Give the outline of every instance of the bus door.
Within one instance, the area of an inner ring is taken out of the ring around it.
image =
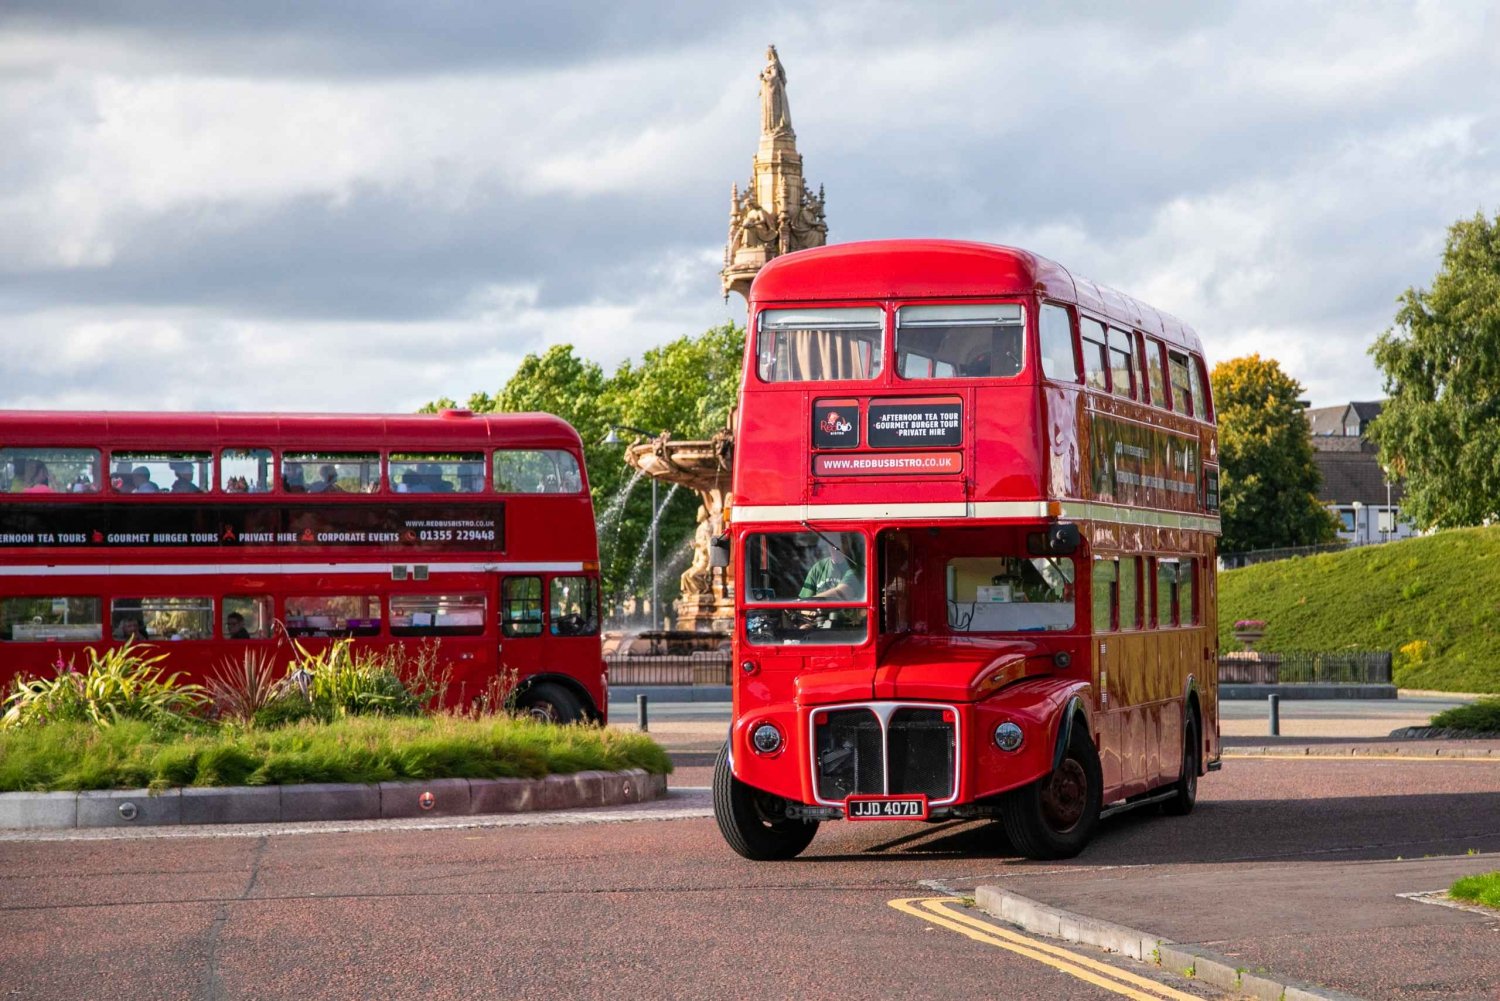
[[[514,672],[518,681],[544,670],[545,623],[544,578],[540,575],[503,575],[498,578],[499,600],[499,626],[497,660],[499,672]]]

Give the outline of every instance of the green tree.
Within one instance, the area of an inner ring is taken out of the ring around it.
[[[1394,327],[1384,332],[1370,349],[1390,397],[1370,432],[1380,449],[1381,463],[1404,480],[1403,514],[1423,528],[1475,525],[1500,517],[1500,216],[1492,222],[1477,214],[1450,227],[1440,269],[1428,290],[1409,288],[1400,298]]]
[[[653,513],[649,483],[639,482],[625,494],[632,472],[624,462],[624,446],[602,444],[612,426],[626,425],[652,432],[668,431],[677,440],[708,437],[727,425],[738,391],[744,344],[744,328],[727,324],[645,351],[639,364],[626,360],[608,377],[597,363],[577,357],[571,345],[555,345],[540,354],[529,354],[494,398],[482,392],[470,395],[467,407],[476,412],[548,412],[568,420],[580,433],[594,504],[598,514],[617,508],[609,522],[600,525],[601,572],[608,596],[647,595],[651,589],[649,534]],[[696,525],[697,496],[680,489],[663,508],[658,528],[658,546],[664,570],[660,589],[664,603],[676,595],[677,575],[665,568],[683,563],[683,547]],[[425,413],[456,405],[450,398],[441,398],[422,407]]]
[[[1308,425],[1299,400],[1303,387],[1284,373],[1276,361],[1256,354],[1216,364],[1210,376],[1218,418],[1222,531],[1220,551],[1233,552],[1324,543],[1336,538],[1336,521],[1315,497],[1321,478],[1314,463]]]

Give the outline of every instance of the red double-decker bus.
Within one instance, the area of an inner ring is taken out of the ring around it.
[[[1214,570],[1219,517],[1215,426],[1200,344],[1193,330],[1164,314],[1021,249],[943,241],[887,241],[832,246],[779,257],[759,273],[750,292],[750,329],[737,421],[730,540],[737,569],[732,730],[714,779],[716,818],[729,845],[749,859],[792,858],[809,844],[820,821],[999,818],[1017,852],[1036,858],[1068,857],[1084,848],[1103,814],[1150,802],[1182,814],[1194,807],[1199,773],[1219,765]]]
[[[168,654],[167,667],[201,682],[217,665],[255,649],[283,659],[292,655],[290,639],[313,652],[345,636],[368,648],[433,641],[450,677],[448,696],[457,703],[480,696],[501,674],[519,677],[518,705],[559,722],[607,716],[607,685],[601,653],[597,541],[579,437],[564,420],[545,414],[477,415],[450,410],[438,415],[319,415],[0,412],[0,682],[70,663],[85,646],[110,647],[132,639]]]

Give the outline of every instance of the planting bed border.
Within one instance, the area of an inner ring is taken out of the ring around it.
[[[0,794],[0,829],[52,829],[248,823],[335,821],[497,814],[643,803],[666,795],[667,777],[636,769],[555,774],[539,779],[473,779],[455,778],[364,784],[321,783],[275,786],[174,788],[159,792],[144,790],[100,790],[57,792],[13,792]]]

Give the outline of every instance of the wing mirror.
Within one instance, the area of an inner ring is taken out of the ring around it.
[[[730,541],[727,533],[711,538],[709,545],[709,562],[711,568],[728,568],[730,561]]]
[[[1045,531],[1029,533],[1027,537],[1027,547],[1029,555],[1038,556],[1067,556],[1076,553],[1081,545],[1081,533],[1075,524],[1059,524],[1048,527]]]

